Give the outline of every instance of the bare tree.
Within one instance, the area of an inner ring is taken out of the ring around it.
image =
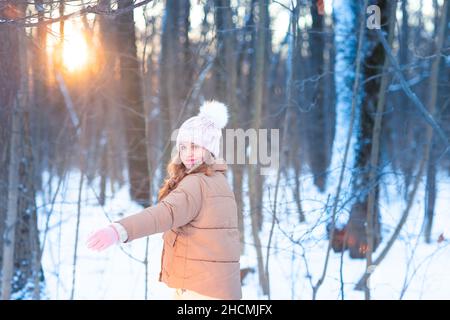
[[[31,296],[37,300],[40,296],[40,283],[42,279],[37,226],[33,164],[33,159],[30,136],[29,113],[27,107],[29,103],[28,76],[28,61],[27,57],[28,47],[24,28],[19,26],[1,26],[0,35],[5,45],[0,54],[8,55],[0,58],[11,66],[0,64],[0,81],[2,108],[2,113],[6,116],[5,120],[10,120],[12,124],[5,123],[5,129],[10,130],[9,141],[2,141],[5,145],[5,153],[2,162],[6,164],[8,169],[7,188],[7,208],[1,208],[0,213],[2,241],[1,270],[2,278],[1,291],[2,299],[10,299],[13,292],[19,299]],[[6,6],[0,9],[0,18],[6,17],[11,18],[11,14],[19,16],[24,15],[27,4],[7,1]]]
[[[325,69],[331,65],[325,61],[327,32],[325,27],[324,16],[319,13],[318,2],[314,1],[310,7],[312,22],[312,27],[308,30],[309,38],[309,46],[311,66],[312,72],[311,77],[314,79],[313,84],[311,101],[309,107],[304,106],[308,111],[303,113],[306,137],[307,157],[308,164],[314,176],[314,182],[321,192],[325,190],[327,174],[327,169],[331,160],[331,153],[334,137],[334,129],[335,119],[334,104],[327,100],[326,93],[331,91],[326,81],[329,76],[330,71]]]
[[[8,193],[8,199],[7,212],[5,222],[3,238],[2,267],[2,284],[1,297],[3,301],[11,298],[12,283],[14,272],[14,252],[16,240],[16,229],[18,218],[18,206],[17,206],[19,194],[19,178],[18,174],[19,164],[19,152],[18,152],[20,140],[20,120],[18,112],[18,106],[16,101],[12,107],[12,117],[10,148],[10,156],[8,170],[8,185],[9,189]]]
[[[363,74],[364,80],[363,98],[361,104],[360,116],[358,124],[357,137],[355,148],[355,167],[353,173],[353,179],[352,191],[355,197],[355,201],[351,209],[349,221],[345,227],[347,240],[345,245],[349,248],[351,258],[364,258],[368,248],[368,240],[373,244],[373,251],[375,251],[381,241],[381,227],[380,216],[378,207],[379,195],[379,187],[378,183],[371,183],[369,177],[370,167],[370,158],[372,147],[372,133],[374,129],[374,116],[380,92],[381,79],[375,76],[379,74],[382,69],[385,56],[382,44],[379,42],[378,37],[374,30],[368,30],[366,38],[367,48],[365,53]],[[372,218],[372,230],[370,241],[367,237],[366,228],[369,190],[374,193],[374,198]],[[389,19],[389,10],[387,10],[387,1],[378,1],[377,4],[381,12],[381,27],[386,30]],[[377,176],[373,181],[377,181],[381,171],[378,169]]]
[[[379,94],[377,103],[372,136],[372,144],[370,154],[369,180],[370,185],[377,185],[379,162],[381,143],[381,130],[386,98],[386,94],[388,83],[388,75],[389,59],[384,59],[384,64],[381,70],[382,75],[379,90]],[[374,228],[373,218],[376,207],[376,189],[370,187],[367,202],[367,213],[366,232],[367,238],[366,267],[369,273],[372,267],[372,259],[374,235],[373,236]],[[389,44],[392,45],[394,35],[395,17],[397,2],[395,1],[390,1],[387,10],[389,10],[388,30]],[[370,298],[370,288],[366,285],[365,292],[365,296],[368,301]]]
[[[437,149],[438,146],[435,138],[433,138],[433,130],[429,126],[427,129],[427,135],[431,135],[430,142],[432,144],[429,151],[427,167],[427,171],[425,203],[425,221],[424,219],[425,231],[424,236],[427,243],[431,243],[431,234],[435,207],[436,195],[437,191],[436,186],[437,162],[438,158]],[[448,31],[448,14],[449,9],[448,0],[445,0],[441,10],[440,24],[436,24],[437,35],[435,49],[435,56],[432,63],[431,68],[429,84],[429,98],[427,107],[430,114],[434,116],[439,109],[436,104],[438,100],[438,83],[441,58],[441,53],[445,40],[446,29]]]
[[[293,96],[292,92],[293,84],[293,71],[296,67],[295,65],[294,52],[299,48],[295,48],[297,35],[298,26],[297,26],[299,6],[299,2],[297,1],[290,10],[290,22],[289,24],[290,28],[288,31],[289,36],[288,47],[288,56],[286,60],[286,98],[283,130],[281,144],[281,156],[280,167],[277,172],[276,182],[274,196],[272,224],[268,241],[265,266],[266,278],[269,279],[269,263],[271,242],[277,217],[278,193],[280,188],[281,172],[286,163],[289,158],[288,153],[289,146],[288,139],[288,134],[290,127],[293,112],[292,109]],[[287,181],[288,175],[285,170],[285,176]],[[268,294],[270,300],[270,291],[269,289]]]
[[[235,52],[236,44],[236,27],[233,21],[233,13],[229,0],[215,0],[215,17],[217,32],[217,53],[215,60],[216,95],[218,99],[227,103],[230,108],[231,127],[239,128],[239,123],[243,113],[241,107],[238,103],[237,94],[237,53]],[[226,159],[235,163],[232,167],[233,187],[238,209],[238,222],[241,240],[241,253],[244,253],[245,234],[243,208],[243,165],[234,162],[235,159]],[[234,143],[235,149],[233,154],[237,155],[237,147]]]
[[[161,135],[165,138],[163,144],[162,156],[160,169],[162,173],[160,179],[162,181],[166,170],[165,165],[170,161],[170,151],[169,146],[171,134],[175,124],[174,113],[176,102],[175,96],[172,89],[175,88],[175,65],[177,48],[176,26],[178,25],[177,16],[178,6],[179,0],[174,1],[166,1],[165,9],[162,28],[161,43],[160,66],[160,75],[159,79],[160,85],[160,102],[161,114],[160,121],[162,130]]]
[[[258,0],[258,17],[259,21],[257,25],[257,33],[255,59],[255,67],[254,90],[252,96],[252,106],[254,112],[252,118],[252,128],[257,129],[261,128],[262,109],[265,79],[264,76],[264,62],[266,34],[265,28],[266,24],[266,19],[268,19],[266,8],[269,3],[265,0]],[[261,242],[259,234],[262,223],[262,214],[261,205],[262,201],[259,189],[262,188],[261,181],[261,176],[258,172],[258,165],[251,165],[248,169],[249,196],[250,204],[252,233],[257,255],[259,280],[264,294],[269,294],[269,282],[264,266]],[[257,160],[257,155],[255,152],[255,148],[251,148],[250,159],[254,156]]]
[[[131,188],[130,193],[133,199],[144,206],[148,206],[150,197],[149,192],[149,174],[147,164],[147,156],[145,138],[145,120],[143,104],[142,83],[140,70],[140,66],[137,54],[135,25],[134,20],[134,12],[130,11],[117,16],[118,34],[120,43],[119,50],[120,57],[121,79],[123,84],[122,101],[126,122],[128,169]],[[133,0],[120,0],[118,3],[118,9],[124,9],[133,5]]]
[[[339,174],[339,178],[336,192],[331,210],[331,221],[327,225],[327,230],[329,234],[329,238],[324,265],[322,272],[318,280],[312,287],[312,298],[314,301],[317,297],[318,291],[325,280],[326,273],[327,273],[331,248],[335,251],[342,251],[345,247],[345,236],[342,235],[342,230],[336,229],[335,225],[337,220],[338,206],[341,195],[345,170],[349,153],[351,139],[355,123],[356,113],[360,88],[360,83],[361,77],[357,76],[360,74],[362,66],[363,46],[365,31],[364,19],[359,19],[358,38],[356,47],[355,68],[355,78],[353,82],[353,86],[351,98],[351,112],[347,131],[343,161]],[[354,15],[353,21],[357,21],[358,12],[358,6],[351,5]],[[368,4],[368,0],[365,0],[362,5],[363,11],[364,13]],[[348,42],[353,45],[352,41]]]

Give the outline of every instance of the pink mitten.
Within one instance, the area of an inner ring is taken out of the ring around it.
[[[96,231],[91,235],[89,237],[87,241],[87,247],[93,250],[97,251],[101,251],[112,245],[117,243],[119,240],[119,235],[116,229],[111,225]]]

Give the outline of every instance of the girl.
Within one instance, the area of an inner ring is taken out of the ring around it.
[[[146,208],[141,212],[115,222],[93,233],[86,242],[89,248],[100,251],[116,243],[128,242],[157,233],[163,232],[164,239],[159,280],[175,290],[175,299],[241,299],[240,266],[240,242],[237,220],[237,208],[234,194],[226,178],[227,163],[222,159],[215,156],[219,154],[221,135],[221,129],[225,127],[228,120],[228,110],[224,104],[213,100],[204,103],[200,108],[199,114],[185,121],[179,129],[176,141],[177,154],[168,166],[168,176],[159,192],[157,205]]]

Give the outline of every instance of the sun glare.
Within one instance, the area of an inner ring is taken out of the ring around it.
[[[72,72],[80,70],[84,68],[88,64],[89,56],[89,49],[85,39],[81,30],[77,30],[73,26],[66,28],[65,33],[64,41],[62,51],[62,60],[63,64],[68,71]]]

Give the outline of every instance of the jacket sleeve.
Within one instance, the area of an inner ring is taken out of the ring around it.
[[[198,214],[201,208],[202,200],[202,193],[201,178],[197,175],[194,174],[185,176],[176,188],[157,204],[146,208],[140,212],[122,219],[116,222],[120,223],[126,230],[128,238],[125,242],[129,242],[133,240],[153,234],[167,231],[172,228],[176,228],[185,225],[194,219]]]

